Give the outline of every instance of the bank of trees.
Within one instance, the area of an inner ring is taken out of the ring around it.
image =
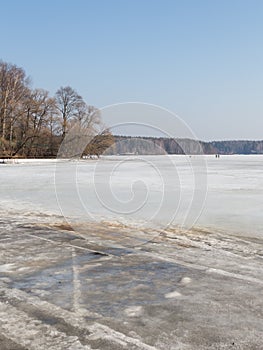
[[[103,153],[106,148],[110,146],[113,141],[111,134],[106,130],[102,123],[99,110],[92,106],[87,105],[81,96],[72,88],[68,86],[59,88],[54,97],[50,95],[48,91],[41,89],[32,89],[30,85],[30,80],[23,69],[12,64],[0,61],[0,157],[55,157],[63,140],[66,138],[68,132],[77,125],[84,136],[88,132],[89,138],[83,152],[86,155],[99,155]]]

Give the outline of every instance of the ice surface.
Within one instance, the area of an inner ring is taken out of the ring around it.
[[[20,161],[13,164],[0,164],[0,200],[1,215],[23,216],[32,214],[39,215],[64,215],[68,221],[83,222],[92,220],[101,221],[115,221],[142,228],[151,227],[158,227],[165,228],[168,224],[177,225],[194,224],[198,227],[226,231],[233,234],[262,237],[263,225],[262,211],[263,207],[263,156],[256,155],[250,156],[222,156],[218,159],[213,156],[151,156],[105,157],[99,160],[61,161]]]

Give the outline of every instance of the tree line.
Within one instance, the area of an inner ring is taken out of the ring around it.
[[[237,140],[213,141],[207,142],[195,140],[178,138],[152,137],[127,136],[115,135],[114,138],[114,143],[104,153],[109,155],[124,154],[134,154],[155,155],[160,154],[187,154],[191,155],[198,154],[219,154],[223,155],[240,154],[263,154],[263,140]]]
[[[81,96],[71,86],[60,87],[55,94],[55,96],[50,96],[49,92],[43,89],[32,89],[29,78],[25,73],[24,69],[13,64],[2,61],[0,61],[0,158],[17,157],[56,157],[57,153],[62,142],[66,137],[67,133],[76,125],[88,132],[89,137],[82,153],[83,154],[89,156],[102,154],[106,148],[110,146],[114,141],[112,135],[103,125],[101,118],[100,111],[95,107],[87,104]]]

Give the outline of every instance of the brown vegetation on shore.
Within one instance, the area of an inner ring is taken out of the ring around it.
[[[90,145],[88,141],[84,154],[89,155],[100,155],[108,145],[112,143],[111,134],[104,130],[101,120],[100,112],[96,107],[88,105],[78,93],[72,87],[68,86],[59,88],[54,96],[50,96],[48,91],[41,89],[32,89],[30,85],[30,80],[23,69],[13,64],[0,61],[0,158],[6,158],[23,157],[28,158],[33,157],[55,157],[62,142],[71,128],[77,123],[89,130],[89,135],[92,135],[92,141]]]

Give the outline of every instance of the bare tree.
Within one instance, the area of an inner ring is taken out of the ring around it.
[[[55,100],[49,97],[49,95],[47,91],[40,89],[35,89],[24,99],[23,108],[23,112],[15,125],[15,133],[16,143],[12,150],[12,155],[14,156],[19,152],[26,156],[36,156],[45,153],[45,151],[48,147],[50,130],[50,120],[55,112]],[[44,142],[43,144],[43,137],[45,135]]]
[[[62,137],[64,140],[68,127],[69,121],[73,119],[80,114],[82,109],[83,109],[85,104],[81,96],[73,89],[69,86],[65,86],[67,87],[61,87],[56,93],[56,95],[57,107],[61,115],[62,121]]]
[[[82,104],[81,109],[78,109],[74,117],[68,123],[68,131],[65,137],[61,146],[59,155],[62,157],[70,158],[81,157],[86,147],[93,139],[97,135],[102,132],[102,127],[100,111],[95,107]]]
[[[57,91],[54,98],[50,97],[48,91],[37,89],[32,90],[24,70],[12,64],[0,61],[0,157],[27,156],[25,157],[55,156],[62,141],[66,145],[65,149],[70,150],[72,156],[82,153],[88,143],[92,142],[92,147],[89,147],[89,152],[99,155],[104,147],[111,142],[109,134],[104,132],[105,127],[102,125],[100,112],[97,108],[87,105],[81,96],[73,89],[70,86],[62,87]],[[69,130],[73,131],[68,134]]]
[[[21,105],[25,96],[29,93],[29,80],[26,75],[23,69],[11,64],[0,61],[0,132],[2,143],[4,146],[4,152],[8,152],[8,147],[12,144],[13,140],[13,135],[14,125],[16,120],[20,115]]]
[[[113,136],[108,129],[106,129],[101,132],[93,137],[86,147],[83,153],[84,157],[85,156],[91,157],[95,155],[99,158],[102,154],[114,144],[114,138]]]

